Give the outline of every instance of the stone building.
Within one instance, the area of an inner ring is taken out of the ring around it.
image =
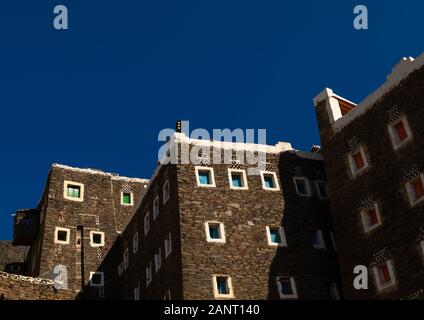
[[[339,255],[344,294],[347,299],[410,299],[423,297],[424,279],[423,253],[424,249],[424,127],[421,122],[424,118],[424,54],[417,59],[405,58],[395,67],[383,85],[358,105],[336,94],[330,89],[326,89],[314,99],[315,103],[330,194]],[[354,285],[354,268],[359,265],[366,266],[369,274],[369,290],[355,290]]]
[[[322,158],[320,153],[305,153],[294,150],[288,143],[280,143],[275,146],[255,145],[190,139],[181,133],[176,133],[169,143],[169,155],[177,153],[181,156],[183,150],[192,150],[196,145],[218,153],[228,161],[218,164],[201,152],[193,162],[166,164],[161,161],[133,215],[100,267],[105,273],[105,298],[140,299],[241,299],[340,299],[337,257],[335,251],[333,229]],[[260,151],[266,154],[266,160],[255,176],[247,174],[255,166],[247,164],[236,155],[236,150],[244,152]]]
[[[25,274],[34,277],[53,279],[58,272],[58,266],[65,266],[68,280],[68,288],[74,292],[74,297],[80,294],[87,298],[102,298],[104,294],[103,286],[104,282],[103,270],[99,266],[131,216],[134,204],[142,197],[149,180],[122,177],[117,175],[91,169],[80,169],[54,164],[49,173],[46,185],[39,204],[36,209],[18,211],[15,216],[13,245],[30,246],[25,262]]]

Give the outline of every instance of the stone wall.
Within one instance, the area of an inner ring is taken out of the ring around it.
[[[7,264],[14,263],[23,263],[25,260],[25,255],[27,248],[22,246],[13,246],[11,241],[0,241],[0,271],[6,271],[6,268]]]

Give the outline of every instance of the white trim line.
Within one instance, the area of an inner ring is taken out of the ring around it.
[[[209,222],[205,222],[205,226],[206,238],[207,242],[212,243],[226,243],[225,228],[223,223],[216,221],[207,221]],[[219,234],[220,238],[216,239],[211,238],[210,235],[210,229],[209,231],[210,225],[216,225],[218,226]]]
[[[396,285],[396,280],[393,263],[391,259],[377,265],[372,268],[376,285],[378,292],[380,292]],[[388,267],[388,270],[390,275],[391,281],[386,284],[382,283],[380,277],[378,267],[382,265],[382,264],[386,263]]]
[[[228,168],[228,177],[230,185],[230,189],[235,190],[247,190],[249,189],[248,184],[246,172],[246,170],[240,169],[234,169]],[[235,187],[232,182],[232,173],[240,173],[241,175],[243,186],[241,187]]]
[[[304,197],[310,198],[312,195],[309,178],[303,177],[293,177],[293,180],[295,188],[296,191],[299,196]],[[305,188],[306,194],[300,193],[297,183],[298,179],[300,181],[304,181]]]
[[[214,297],[217,299],[232,299],[234,298],[234,294],[231,277],[227,275],[222,275],[218,274],[213,276],[212,278],[213,284]],[[220,294],[218,289],[217,278],[226,278],[227,280],[227,285],[229,293],[227,294]]]
[[[278,227],[279,231],[280,238],[281,242],[280,243],[276,243],[272,241],[271,236],[271,227],[267,226],[266,225],[266,230],[268,246],[279,247],[288,247],[284,229],[282,226]],[[274,229],[273,227],[272,229]]]
[[[71,229],[67,228],[59,227],[55,227],[54,239],[54,243],[58,244],[62,244],[66,245],[70,244],[70,235]],[[59,240],[58,239],[58,235],[59,231],[62,231],[67,232],[67,236],[65,241]]]
[[[280,191],[280,188],[278,178],[276,173],[274,172],[264,171],[260,171],[261,180],[262,184],[262,188],[263,190],[272,191]],[[264,176],[266,175],[271,175],[273,176],[274,188],[267,188],[265,185],[265,180]]]
[[[207,188],[215,188],[216,186],[214,174],[214,169],[210,167],[195,166],[195,172],[197,185],[198,187]],[[210,173],[209,175],[211,182],[210,184],[201,184],[200,182],[199,171],[209,171]]]
[[[64,180],[63,189],[63,195],[64,199],[77,202],[83,202],[84,200],[84,184],[72,181],[66,180]],[[75,186],[80,188],[79,193],[80,191],[80,197],[77,198],[75,197],[68,196],[67,192],[68,190],[68,186]]]
[[[90,272],[89,283],[91,287],[103,287],[104,285],[104,273],[102,272]],[[92,281],[93,276],[99,274],[101,277],[101,283],[99,284],[94,284]]]
[[[288,299],[298,299],[298,295],[297,290],[295,279],[293,277],[289,277],[280,276],[276,277],[276,281],[279,295],[281,300]],[[282,291],[282,287],[280,281],[278,281],[282,278],[289,279],[290,281],[291,288],[293,292],[293,294],[289,295],[283,294]]]
[[[90,231],[90,246],[93,247],[98,248],[96,247],[101,247],[105,246],[105,233],[100,231]],[[99,244],[95,244],[93,240],[94,238],[94,234],[100,234],[101,236],[101,243]]]

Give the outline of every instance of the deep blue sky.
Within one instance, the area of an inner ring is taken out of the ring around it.
[[[180,0],[118,1],[92,0],[22,1],[2,0],[0,4],[0,195],[0,239],[12,238],[11,214],[17,209],[35,207],[42,192],[50,164],[56,162],[75,166],[96,168],[124,175],[149,178],[155,167],[158,146],[157,135],[161,129],[174,126],[176,119],[190,120],[193,128],[267,128],[268,142],[289,141],[298,149],[306,149],[319,142],[312,98],[326,86],[333,88],[338,94],[358,102],[381,84],[395,63],[403,56],[417,56],[424,50],[422,14],[424,7],[423,1],[339,1]],[[367,5],[370,12],[370,29],[366,32],[353,30],[353,6],[363,3]],[[69,9],[69,31],[57,31],[52,28],[53,6],[64,3]]]

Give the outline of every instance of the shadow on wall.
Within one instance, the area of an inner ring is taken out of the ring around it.
[[[280,155],[279,170],[284,207],[281,223],[286,240],[288,246],[278,246],[269,270],[268,299],[282,299],[321,300],[337,299],[337,292],[340,299],[342,297],[338,261],[331,234],[333,230],[330,202],[319,197],[315,181],[325,181],[324,165],[321,161],[301,158],[292,153],[285,152]],[[310,196],[301,196],[297,192],[293,177],[306,177]],[[318,230],[322,230],[322,237],[325,244],[325,249],[318,249],[314,247],[315,235]]]

